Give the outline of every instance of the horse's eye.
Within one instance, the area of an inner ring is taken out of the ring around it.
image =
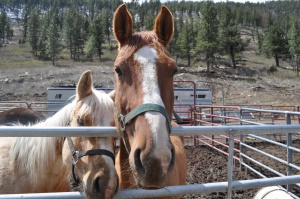
[[[83,121],[79,118],[77,118],[77,124],[80,126],[84,126],[84,125]]]
[[[117,68],[116,66],[115,71],[119,77],[120,76],[122,75],[122,72],[120,68],[118,66]]]

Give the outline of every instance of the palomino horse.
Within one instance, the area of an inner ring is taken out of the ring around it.
[[[119,51],[114,65],[115,75],[115,94],[114,98],[116,112],[115,116],[117,129],[123,141],[120,142],[120,149],[116,159],[116,167],[120,182],[120,189],[137,187],[149,189],[161,188],[167,185],[176,185],[185,184],[186,180],[186,158],[182,137],[170,136],[171,130],[171,121],[174,103],[173,76],[177,70],[177,66],[171,57],[166,48],[172,38],[174,26],[171,12],[163,5],[156,19],[153,31],[149,31],[133,33],[133,25],[132,18],[125,5],[119,6],[114,15],[114,34],[119,44]]]
[[[46,119],[44,115],[42,113],[38,112],[35,111],[29,108],[15,108],[11,109],[0,112],[0,125],[4,125],[8,126],[13,125],[17,123],[19,123],[23,125],[32,125],[42,121]]]
[[[107,199],[112,198],[118,187],[118,178],[114,167],[113,138],[93,137],[21,137],[17,138],[1,138],[0,141],[0,194],[25,193],[54,192],[61,192],[70,191],[71,187],[68,178],[71,168],[74,179],[82,182],[83,188],[88,198],[103,198]],[[67,126],[107,126],[114,125],[114,105],[112,99],[106,94],[93,89],[91,71],[86,71],[80,78],[77,88],[76,98],[72,103],[67,105],[54,115],[45,121],[33,126],[40,127]]]

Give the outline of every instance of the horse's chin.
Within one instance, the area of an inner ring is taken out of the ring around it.
[[[161,181],[163,182],[152,184],[154,183],[149,183],[148,184],[147,179],[142,180],[137,176],[134,175],[134,177],[136,184],[138,188],[147,189],[158,189],[162,188],[166,186],[166,181]]]

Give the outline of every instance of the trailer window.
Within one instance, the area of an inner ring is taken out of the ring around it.
[[[61,99],[62,95],[63,94],[56,94],[55,97],[55,99]]]

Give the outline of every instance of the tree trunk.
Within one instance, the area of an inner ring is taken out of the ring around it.
[[[209,72],[210,70],[210,65],[208,57],[206,57],[206,59],[207,71],[205,72]]]
[[[299,59],[297,53],[295,56],[296,58],[295,63],[296,61],[295,65],[296,63],[296,71],[298,78],[299,76]],[[299,116],[298,115],[298,117],[299,117]]]
[[[278,55],[275,55],[274,58],[275,58],[276,66],[277,67],[279,67],[279,59]]]
[[[233,50],[231,50],[230,53],[231,61],[232,59],[233,68],[236,68],[236,63]]]

